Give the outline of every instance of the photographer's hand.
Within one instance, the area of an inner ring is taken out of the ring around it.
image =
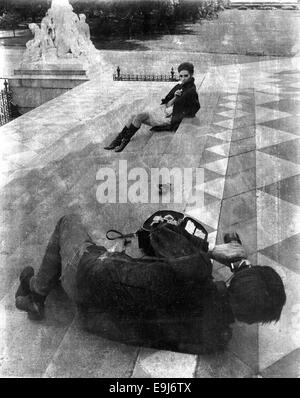
[[[216,245],[213,249],[208,252],[210,258],[219,262],[225,265],[230,266],[230,264],[247,258],[247,254],[245,250],[242,245],[237,242],[232,242],[224,244]]]

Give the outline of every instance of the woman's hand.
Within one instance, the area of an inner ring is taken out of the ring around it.
[[[172,106],[170,107],[165,107],[164,112],[166,116],[167,117],[171,117],[172,115],[173,110]]]
[[[182,89],[178,89],[180,90],[176,90],[174,94],[176,96],[181,96],[182,94]]]

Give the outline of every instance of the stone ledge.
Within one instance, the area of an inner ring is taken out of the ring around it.
[[[88,78],[84,76],[73,76],[69,78],[63,77],[55,78],[57,77],[46,78],[45,76],[41,76],[32,78],[28,76],[24,77],[20,76],[21,77],[17,77],[9,79],[11,89],[18,88],[41,88],[54,89],[58,88],[62,89],[66,88],[67,89],[71,89],[80,84],[88,81]]]
[[[74,70],[70,70],[70,65],[63,65],[59,64],[55,65],[47,65],[44,67],[48,69],[41,69],[41,65],[37,65],[37,70],[34,66],[30,66],[26,69],[18,69],[14,71],[15,75],[9,79],[10,86],[12,91],[13,101],[18,105],[20,113],[25,113],[29,110],[31,110],[59,96],[69,90],[89,80],[83,67],[81,64],[74,64]]]
[[[69,75],[86,75],[86,71],[83,69],[58,69],[60,68],[54,69],[55,68],[48,69],[44,68],[46,69],[15,69],[14,72],[15,75],[55,75],[53,76],[62,75],[62,76]]]

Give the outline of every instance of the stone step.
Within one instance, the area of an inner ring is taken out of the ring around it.
[[[27,314],[16,309],[14,305],[14,295],[18,285],[17,281],[0,303],[1,319],[6,320],[0,324],[0,351],[1,355],[0,364],[0,377],[42,377],[66,333],[73,319],[75,308],[60,288],[55,289],[47,299],[46,312],[46,316],[45,320],[37,322],[31,321],[27,318]]]
[[[135,364],[138,351],[138,347],[131,346],[122,344],[108,340],[84,331],[79,325],[79,320],[75,318],[65,335],[43,374],[43,378],[58,378],[62,377],[67,378],[127,378],[131,376]]]
[[[197,362],[197,356],[193,355],[168,351],[148,349],[146,348],[141,348],[132,375],[133,378],[181,378],[179,379],[188,378],[193,378],[195,374]]]

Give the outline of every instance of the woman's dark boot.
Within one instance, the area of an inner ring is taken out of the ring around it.
[[[108,146],[104,147],[105,150],[111,150],[117,147],[121,144],[122,140],[122,139],[124,136],[124,135],[128,130],[127,126],[125,126],[121,132],[118,135]]]
[[[128,144],[133,136],[139,129],[132,124],[131,124],[127,131],[124,135],[120,144],[120,145],[115,148],[115,152],[119,152],[123,151],[123,150]]]

